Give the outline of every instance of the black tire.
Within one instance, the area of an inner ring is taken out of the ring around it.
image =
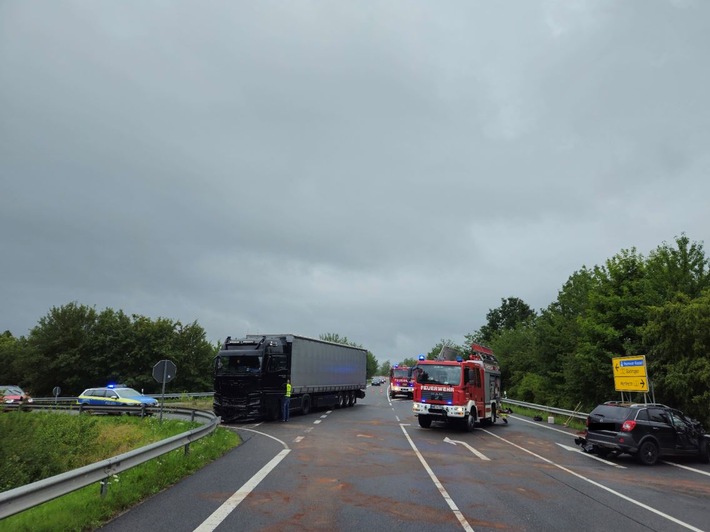
[[[640,463],[650,466],[655,464],[658,460],[659,456],[659,449],[656,443],[650,440],[645,440],[640,446],[638,452],[637,457]]]
[[[307,394],[302,397],[301,404],[302,415],[307,415],[310,413],[311,409],[311,400],[310,396]]]
[[[347,406],[350,407],[354,406],[354,394],[352,391],[347,393]]]
[[[418,422],[421,428],[430,428],[432,421],[429,415],[419,415],[418,418]]]
[[[710,463],[710,444],[707,438],[703,438],[700,444],[700,450],[699,448],[700,455],[699,459],[701,463],[707,464]]]
[[[465,423],[465,428],[467,432],[473,432],[475,425],[475,416],[471,415],[470,415],[466,418]]]
[[[345,400],[345,396],[343,392],[339,392],[337,396],[338,404],[337,403],[338,408],[344,408],[346,403]]]

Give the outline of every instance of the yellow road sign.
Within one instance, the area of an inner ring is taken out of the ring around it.
[[[647,377],[645,375],[640,377],[632,376],[625,376],[621,377],[617,376],[614,377],[615,387],[615,391],[630,392],[649,392],[649,386]]]
[[[618,377],[645,377],[647,376],[645,356],[633,356],[629,357],[617,357],[612,359],[613,367],[613,372],[615,379]]]

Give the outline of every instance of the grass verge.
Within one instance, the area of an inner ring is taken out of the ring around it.
[[[188,454],[181,448],[109,478],[105,495],[101,496],[101,485],[97,483],[0,521],[0,531],[26,532],[83,531],[96,529],[127,509],[183,479],[240,444],[237,434],[219,426],[212,434],[192,443]],[[58,453],[47,448],[47,455],[59,455],[66,464],[73,464],[67,470],[110,457],[189,430],[198,424],[166,419],[161,423],[155,418],[68,416],[54,414],[18,413],[24,430],[43,414],[51,418],[38,421],[38,426],[44,427],[37,439],[47,444],[52,441],[46,434],[58,435],[63,432],[58,426],[68,423],[72,432],[81,434],[81,438],[92,437],[85,446],[71,443]],[[23,463],[24,447],[20,446],[14,456],[4,456],[19,468]],[[3,429],[11,425],[6,416],[2,416]],[[33,447],[31,453],[41,452],[40,447]],[[84,455],[80,460],[76,455]]]

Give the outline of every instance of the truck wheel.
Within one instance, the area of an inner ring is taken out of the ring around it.
[[[354,394],[353,392],[349,392],[348,394],[347,401],[347,406],[350,407],[354,406]]]
[[[421,428],[430,428],[432,421],[430,417],[425,415],[419,415],[418,418],[418,422]]]
[[[645,465],[654,465],[657,461],[659,457],[659,451],[658,447],[654,442],[650,440],[645,440],[641,445],[638,451],[637,457],[640,462]]]
[[[302,397],[301,403],[302,407],[302,413],[303,415],[307,415],[310,413],[311,409],[311,401],[310,396],[307,394]]]
[[[466,419],[466,431],[471,433],[474,429],[475,425],[475,418],[473,415],[469,415]]]

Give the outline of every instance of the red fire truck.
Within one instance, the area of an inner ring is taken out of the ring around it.
[[[412,375],[415,382],[413,394],[413,412],[422,428],[429,428],[433,421],[461,424],[469,431],[473,430],[475,424],[494,424],[498,418],[500,406],[501,374],[499,364],[491,349],[474,343],[466,361],[454,350],[447,347],[443,348],[437,360],[424,360],[421,356],[417,365],[413,368]]]
[[[389,394],[390,398],[394,398],[398,395],[404,395],[410,398],[412,397],[414,384],[412,380],[412,368],[404,365],[395,364],[390,370],[389,377]]]

